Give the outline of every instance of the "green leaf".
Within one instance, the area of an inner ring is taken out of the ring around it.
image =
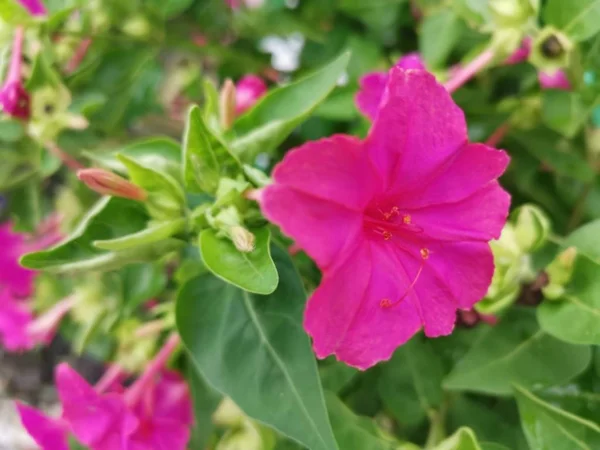
[[[415,425],[425,419],[430,411],[437,409],[441,405],[443,398],[443,393],[441,385],[444,375],[444,368],[442,362],[430,344],[422,335],[418,335],[397,350],[390,361],[382,365],[378,386],[378,391],[383,402],[397,420],[403,425]]]
[[[443,9],[436,13],[428,16],[424,20],[421,27],[419,42],[419,50],[428,67],[432,69],[440,68],[445,65],[446,60],[459,38],[462,27],[460,20],[453,10],[449,9]]]
[[[320,376],[324,390],[337,393],[344,389],[354,378],[359,372],[358,370],[343,363],[338,361],[331,361],[330,363],[324,366],[320,366],[319,369]]]
[[[186,364],[186,378],[188,382],[193,402],[194,418],[194,425],[189,445],[189,449],[205,449],[210,440],[213,429],[212,416],[222,399],[222,395],[210,387],[207,383],[193,366],[190,358],[190,365]]]
[[[454,368],[444,381],[444,387],[449,390],[471,391],[497,395],[509,395],[512,391],[512,384],[516,383],[526,386],[541,388],[562,384],[583,372],[590,363],[591,355],[589,347],[568,344],[553,337],[538,328],[533,311],[522,309],[513,309],[503,316],[499,324],[491,328],[477,341],[466,355]]]
[[[259,294],[270,294],[276,289],[279,280],[277,271],[270,254],[270,231],[266,228],[249,230],[255,235],[255,249],[249,253],[240,252],[229,239],[218,237],[216,231],[208,229],[201,232],[199,242],[202,258],[206,266],[213,274],[226,281],[245,290]]]
[[[283,250],[273,247],[273,254],[281,279],[277,290],[269,296],[250,294],[207,274],[191,280],[181,290],[178,296],[176,310],[177,327],[197,369],[212,386],[232,399],[247,415],[268,425],[313,450],[337,450],[337,446],[328,419],[316,365],[309,340],[302,328],[303,311],[306,298],[301,281],[290,259]]]
[[[180,217],[183,213],[185,202],[185,195],[180,185],[169,175],[138,163],[137,161],[124,155],[118,155],[119,160],[125,165],[128,171],[130,179],[137,185],[143,188],[148,194],[148,198],[144,203],[148,210],[151,216],[160,220],[167,220]]]
[[[167,19],[172,18],[178,15],[187,9],[193,4],[193,0],[148,0],[148,6],[157,12],[163,17]]]
[[[462,427],[451,436],[433,448],[436,450],[481,450],[481,447],[474,433],[470,428]]]
[[[138,232],[113,239],[94,241],[93,244],[96,248],[107,250],[112,250],[117,251],[154,243],[170,237],[184,230],[186,226],[186,218],[181,218],[176,220],[160,222]]]
[[[543,401],[521,386],[515,386],[515,395],[518,405],[523,428],[530,447],[534,450],[571,450],[575,449],[592,450],[600,448],[600,426],[593,422],[581,418]]]
[[[28,11],[16,0],[0,0],[0,19],[1,19],[8,24],[13,25],[20,25],[30,23],[32,20],[32,18]]]
[[[595,35],[600,29],[600,0],[548,0],[544,9],[543,14],[544,21],[562,30],[572,38],[577,41],[583,41],[588,39]]]
[[[452,6],[458,15],[468,22],[472,24],[480,26],[491,21],[492,19],[491,11],[489,9],[489,0],[456,0],[452,2]]]
[[[545,300],[537,309],[538,320],[542,329],[551,335],[561,340],[575,344],[589,344],[600,345],[600,266],[581,254],[576,261],[572,277],[563,296],[555,300]]]
[[[393,450],[399,448],[399,443],[383,438],[382,434],[378,429],[373,420],[365,417],[359,417],[350,409],[336,396],[330,392],[326,392],[326,401],[331,423],[339,448],[345,450]]]
[[[598,264],[600,264],[600,241],[598,237],[600,234],[600,220],[595,220],[580,227],[568,236],[563,243],[564,247],[568,247],[573,246],[577,248],[578,252],[585,255]]]
[[[121,287],[123,299],[124,314],[128,315],[133,313],[139,306],[148,301],[161,294],[165,288],[168,282],[165,268],[163,264],[145,263],[141,264],[133,264],[123,268],[120,272]]]
[[[350,58],[350,53],[345,53],[320,70],[291,84],[272,90],[251,109],[236,121],[233,129],[236,137],[231,143],[231,150],[245,161],[252,161],[256,155],[262,152],[269,153],[279,146],[294,129],[309,116],[312,111],[322,102],[333,89],[346,68]]]
[[[544,90],[543,95],[542,117],[545,123],[554,130],[568,137],[572,137],[576,135],[586,122],[593,111],[600,103],[600,96],[593,98],[592,101],[585,101],[582,95],[578,92],[570,92],[559,90]]]
[[[181,162],[181,147],[176,141],[166,138],[158,137],[160,138],[151,138],[136,142],[116,151],[107,153],[89,152],[84,152],[87,157],[108,169],[122,173],[126,173],[126,166],[118,159],[118,155],[124,155],[147,167],[151,167],[158,171],[166,172],[175,177],[179,177]]]
[[[205,123],[201,110],[198,106],[193,106],[189,112],[184,135],[183,152],[183,177],[187,190],[197,193],[203,192],[214,193],[217,189],[220,178],[224,176],[234,175],[241,170],[239,163],[229,150],[209,128]]]
[[[167,239],[152,244],[123,251],[115,252],[98,249],[93,245],[94,241],[112,239],[139,231],[145,227],[147,216],[143,208],[139,203],[124,199],[112,197],[103,197],[91,208],[71,234],[62,242],[47,250],[27,254],[21,258],[21,264],[28,268],[58,272],[77,272],[93,270],[112,270],[134,262],[154,261],[164,255],[180,248],[185,243],[174,239]]]

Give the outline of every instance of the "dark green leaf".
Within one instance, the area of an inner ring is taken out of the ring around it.
[[[218,237],[216,232],[211,229],[204,230],[200,235],[199,242],[202,258],[207,268],[217,276],[230,283],[250,292],[261,294],[270,294],[276,289],[278,282],[278,274],[270,254],[270,231],[266,228],[250,230],[255,236],[255,249],[247,253],[238,251],[229,239]]]
[[[553,25],[563,31],[576,41],[582,41],[588,39],[600,31],[600,0],[548,0],[544,9],[543,14],[544,20],[549,24]]]
[[[488,330],[473,346],[467,354],[456,366],[444,381],[444,388],[451,390],[471,391],[499,395],[509,395],[512,391],[512,384],[517,383],[525,386],[541,388],[562,384],[583,372],[591,361],[590,347],[567,344],[547,334],[538,327],[534,312],[526,309],[516,309],[508,312],[501,320],[499,324]]]
[[[333,89],[346,68],[350,57],[350,53],[344,53],[328,65],[316,72],[291,84],[272,90],[234,124],[236,138],[231,144],[232,151],[246,161],[252,161],[256,155],[262,152],[271,152],[322,102]]]
[[[544,121],[550,128],[568,137],[572,137],[579,132],[588,119],[595,107],[600,104],[600,95],[591,101],[585,101],[580,93],[576,92],[570,92],[559,90],[547,90],[543,92],[543,102],[542,113]]]
[[[214,427],[212,421],[212,416],[222,399],[222,395],[210,387],[207,383],[193,366],[190,358],[190,363],[187,367],[186,374],[193,401],[194,415],[194,426],[192,430],[192,436],[189,445],[190,450],[202,450],[206,448],[211,436]]]
[[[176,313],[178,329],[196,367],[213,387],[228,396],[249,416],[271,426],[284,434],[314,450],[337,450],[337,446],[328,419],[316,365],[309,340],[302,328],[303,309],[306,297],[299,277],[290,259],[283,250],[274,247],[273,254],[281,279],[277,290],[269,296],[250,294],[224,282],[211,275],[204,275],[187,282],[178,295]]]
[[[442,67],[457,41],[460,37],[462,26],[460,20],[451,9],[444,9],[425,18],[421,26],[419,45],[420,52],[426,63],[429,68],[434,69]]]
[[[597,424],[574,415],[543,401],[522,387],[518,386],[515,389],[515,395],[518,404],[523,428],[531,449],[536,450],[571,450],[575,449],[592,450],[600,448],[600,428]]]

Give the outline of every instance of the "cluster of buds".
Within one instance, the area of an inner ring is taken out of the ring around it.
[[[270,449],[275,446],[276,440],[274,433],[269,429],[258,424],[248,418],[231,399],[225,398],[221,403],[213,415],[213,421],[217,426],[227,428],[227,430],[217,445],[216,450],[257,450]]]

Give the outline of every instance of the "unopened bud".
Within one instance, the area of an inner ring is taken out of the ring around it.
[[[230,129],[235,119],[236,103],[236,89],[234,84],[231,79],[227,79],[223,85],[220,92],[220,119],[222,128],[226,130]]]
[[[537,18],[538,12],[533,2],[526,0],[490,0],[489,7],[494,18],[494,22],[500,27],[506,27],[517,28],[522,27],[531,19]]]
[[[242,423],[245,418],[244,414],[240,408],[228,397],[225,397],[221,402],[212,417],[212,421],[219,426],[224,426],[232,428],[237,427]]]
[[[106,170],[97,168],[79,170],[77,173],[78,178],[91,189],[100,194],[126,198],[139,201],[145,201],[148,196],[147,192],[124,178]]]
[[[229,235],[237,250],[241,252],[248,253],[253,251],[255,247],[255,236],[248,230],[241,226],[232,226],[229,231]]]
[[[126,34],[135,38],[144,38],[149,36],[152,30],[151,25],[147,19],[141,15],[136,15],[125,22],[122,27],[122,31]]]
[[[573,273],[575,262],[577,258],[577,249],[574,247],[569,247],[558,255],[548,266],[546,269],[546,274],[548,275],[549,283],[541,289],[545,297],[550,300],[556,300],[564,295],[566,285],[570,282]]]
[[[545,244],[550,231],[550,220],[541,209],[533,205],[525,205],[518,209],[515,224],[515,234],[516,240],[519,246],[524,252],[529,253],[538,249]]]

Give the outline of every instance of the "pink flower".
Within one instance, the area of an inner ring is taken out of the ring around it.
[[[7,78],[0,89],[0,106],[3,112],[13,117],[26,120],[30,117],[30,97],[23,86],[21,78],[21,63],[24,32],[23,27],[18,27],[15,32],[14,44],[13,45],[10,65]]]
[[[522,40],[521,45],[518,49],[513,52],[503,63],[507,65],[512,65],[520,63],[526,61],[529,57],[531,50],[531,37],[527,37]]]
[[[509,160],[505,153],[481,144],[469,144],[464,116],[444,88],[427,72],[392,68],[380,108],[368,137],[363,141],[351,136],[340,135],[306,144],[288,153],[273,173],[274,183],[263,190],[258,198],[265,216],[275,223],[314,259],[323,273],[323,280],[309,300],[303,325],[313,340],[314,349],[319,359],[331,354],[350,365],[364,369],[390,357],[394,350],[408,340],[422,327],[428,337],[447,335],[453,331],[457,309],[469,309],[485,295],[495,269],[488,241],[498,237],[506,220],[510,198],[495,179],[506,169]]]
[[[267,91],[267,87],[264,81],[259,77],[255,75],[247,75],[240,79],[236,85],[235,99],[236,103],[235,114],[239,115],[241,114],[253,106],[260,98],[264,96]]]
[[[47,11],[42,1],[40,0],[18,0],[20,4],[28,10],[30,14],[34,16],[38,16],[45,15]]]
[[[43,450],[69,450],[68,441],[68,425],[63,419],[55,419],[47,416],[34,408],[28,406],[17,402],[16,407],[21,419],[22,424],[30,435],[41,448]]]
[[[33,322],[33,315],[29,308],[25,303],[15,300],[13,296],[9,294],[7,290],[2,290],[0,293],[0,344],[7,350],[12,352],[31,349],[35,345],[26,331],[28,326]]]
[[[541,87],[544,89],[571,90],[572,86],[564,71],[562,70],[558,70],[553,73],[538,71],[538,79]]]
[[[35,272],[21,267],[19,263],[20,257],[30,249],[25,240],[25,235],[12,231],[12,223],[6,222],[0,225],[0,247],[2,250],[0,253],[0,290],[4,289],[14,296],[21,297],[26,297],[32,294],[33,288],[33,283]]]
[[[370,119],[374,120],[383,96],[388,79],[388,72],[372,72],[365,75],[359,80],[360,90],[356,96],[356,103],[361,113]],[[405,69],[425,70],[425,66],[419,54],[415,52],[407,54],[400,58],[395,67]]]

